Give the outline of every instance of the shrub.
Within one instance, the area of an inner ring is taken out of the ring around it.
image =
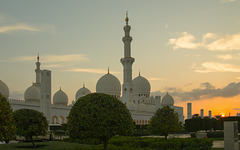
[[[220,138],[224,137],[224,132],[209,132],[208,134],[207,132],[207,137],[210,138]]]
[[[210,139],[206,139],[186,138],[178,138],[168,139],[166,142],[163,138],[153,137],[128,137],[118,136],[110,139],[109,144],[115,145],[118,146],[123,146],[123,147],[127,145],[130,147],[139,148],[147,148],[163,150],[168,149],[178,150],[179,149],[189,149],[189,150],[193,149],[200,150],[211,149],[212,145],[212,140]]]
[[[192,133],[189,135],[193,138],[196,138],[196,132]]]

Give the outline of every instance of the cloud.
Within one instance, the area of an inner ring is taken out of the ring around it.
[[[230,83],[224,87],[222,88],[217,88],[208,82],[204,82],[206,83],[202,83],[199,88],[193,89],[190,91],[183,91],[182,89],[178,89],[173,87],[169,88],[167,88],[168,93],[173,96],[176,100],[184,101],[197,100],[208,99],[218,97],[223,97],[225,98],[232,97],[236,96],[240,94],[240,82],[236,83],[234,82]],[[156,91],[151,93],[154,95],[160,95],[162,96],[166,94],[166,92]]]
[[[240,77],[237,77],[235,78],[240,80]]]
[[[230,60],[234,57],[231,55],[227,54],[225,55],[218,55],[217,58],[226,60]]]
[[[193,63],[192,68],[196,69],[195,70],[195,72],[202,73],[217,72],[240,72],[240,66],[237,66],[229,64],[225,64],[214,62],[205,62],[201,64],[201,67],[197,67],[195,63],[194,65]]]
[[[235,2],[237,0],[222,0],[219,2],[224,3],[231,2]]]
[[[174,50],[182,48],[187,49],[191,49],[204,48],[208,50],[215,51],[223,51],[236,50],[240,50],[240,33],[236,34],[228,35],[220,35],[212,33],[208,33],[204,34],[200,40],[200,42],[196,42],[196,40],[195,36],[186,32],[182,32],[178,38],[173,38],[169,39],[168,43],[166,44],[171,45],[172,45]]]
[[[184,48],[189,49],[195,49],[199,47],[200,45],[200,43],[194,43],[195,39],[196,38],[192,35],[187,33],[188,32],[183,32],[182,34],[181,32],[181,37],[177,38],[173,39],[175,38],[169,39],[168,45],[174,45],[173,48],[174,49]]]
[[[16,24],[18,25],[6,26],[0,26],[0,33],[5,33],[10,32],[23,30],[28,31],[39,31],[41,30],[35,27],[24,24]]]
[[[107,70],[105,69],[97,69],[83,68],[75,68],[71,69],[67,69],[63,71],[74,72],[84,72],[89,73],[102,74],[106,74],[107,72]],[[112,71],[109,73],[114,74],[121,74],[121,72]]]
[[[44,65],[41,67],[46,68],[58,68],[67,67],[64,65],[54,64],[50,64],[48,65]]]
[[[81,54],[70,54],[66,55],[44,55],[40,57],[40,61],[45,62],[43,63],[48,63],[65,62],[74,62],[85,61],[89,61],[89,60],[85,55]],[[37,59],[36,56],[20,56],[22,57],[13,58],[13,61],[33,61]]]
[[[162,78],[148,78],[148,80],[153,81],[165,80]]]
[[[225,35],[218,39],[217,39],[214,41],[208,44],[206,44],[206,48],[210,50],[217,51],[235,50],[240,50],[240,34],[235,34],[233,35]]]
[[[240,108],[233,108],[233,110],[240,110]]]

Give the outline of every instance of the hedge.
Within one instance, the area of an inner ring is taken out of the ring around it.
[[[118,146],[127,146],[137,148],[148,148],[161,150],[162,149],[171,149],[178,150],[185,149],[183,150],[191,149],[206,150],[211,149],[213,141],[210,139],[205,139],[185,138],[177,138],[169,139],[166,141],[165,142],[164,138],[152,137],[129,137],[117,136],[110,139],[109,144],[115,145]]]

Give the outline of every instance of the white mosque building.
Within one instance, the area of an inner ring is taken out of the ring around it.
[[[122,39],[124,46],[124,57],[120,60],[123,66],[123,82],[122,87],[118,78],[108,72],[99,79],[96,85],[96,93],[103,93],[111,95],[117,98],[122,101],[126,105],[129,110],[136,125],[144,125],[149,124],[150,118],[153,116],[157,109],[167,105],[174,109],[178,113],[180,122],[184,122],[183,107],[174,106],[174,100],[172,96],[167,93],[161,100],[161,96],[156,96],[154,97],[150,95],[151,89],[151,85],[147,79],[140,75],[132,79],[132,65],[135,59],[131,55],[131,45],[132,37],[130,36],[130,32],[131,28],[128,24],[129,19],[126,15],[126,24],[124,27],[125,35]],[[67,118],[71,108],[72,104],[68,106],[68,97],[66,93],[61,89],[54,94],[51,101],[51,71],[47,70],[41,70],[40,68],[39,55],[37,58],[35,73],[36,71],[36,81],[33,85],[26,89],[24,96],[24,100],[20,100],[8,99],[13,110],[21,109],[24,108],[33,109],[44,113],[50,125],[67,123]],[[79,98],[91,93],[92,92],[83,85],[76,93],[75,97],[77,101]],[[9,97],[9,91],[8,87],[4,82],[0,80],[0,93],[7,98]]]

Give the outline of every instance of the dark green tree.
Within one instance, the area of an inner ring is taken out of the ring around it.
[[[24,136],[26,140],[31,140],[33,145],[33,147],[35,147],[34,143],[33,136],[46,135],[47,129],[48,129],[48,125],[46,117],[41,113],[35,110],[29,109],[21,109],[14,111],[14,118],[16,123],[17,135],[22,136]]]
[[[132,133],[133,127],[133,121],[128,109],[123,103],[116,98],[112,96],[106,94],[98,93],[92,93],[77,100],[77,101],[72,108],[68,117],[68,130],[70,138],[75,139],[90,139],[92,138],[101,140],[104,144],[104,149],[107,150],[107,143],[110,138],[116,135],[128,135]]]
[[[208,117],[204,117],[203,120],[203,130],[207,131],[206,132],[211,129],[213,128],[213,123],[212,119],[211,119]]]
[[[7,143],[12,139],[14,138],[15,134],[15,128],[13,116],[13,113],[10,105],[6,98],[4,97],[0,94],[0,141],[5,141]]]
[[[182,130],[182,126],[178,119],[178,115],[175,111],[174,113],[174,109],[170,108],[169,106],[165,106],[165,107],[158,109],[155,114],[150,120],[150,123],[148,127],[148,132],[149,130],[150,134],[160,135],[164,135],[165,136],[165,140],[167,140],[167,135],[168,137],[169,133],[178,132]]]
[[[185,122],[184,126],[186,130],[186,131],[191,132],[196,132],[202,129],[202,121],[201,117],[195,117],[197,118],[186,119]]]
[[[196,132],[200,130],[205,130],[205,131],[209,130],[213,128],[213,119],[211,119],[208,117],[201,118],[200,116],[196,116],[198,117],[193,117],[190,119],[186,119],[185,122],[185,126],[184,124],[186,131],[192,132]]]

